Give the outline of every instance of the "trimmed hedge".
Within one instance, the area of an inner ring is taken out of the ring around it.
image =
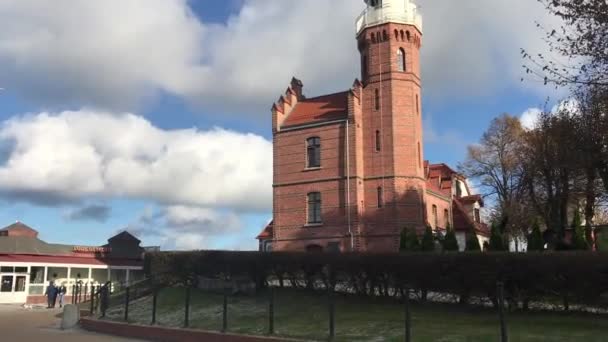
[[[574,304],[595,307],[608,308],[608,254],[583,252],[537,253],[448,253],[442,254],[426,253],[374,254],[289,253],[238,252],[217,251],[201,251],[197,252],[162,252],[146,254],[145,262],[147,275],[164,274],[168,281],[195,281],[200,276],[215,278],[247,277],[261,287],[273,281],[281,286],[303,287],[313,289],[326,289],[332,286],[335,290],[367,295],[400,296],[406,287],[424,294],[432,292],[450,295],[464,304],[474,297],[495,303],[495,291],[497,282],[504,282],[506,296],[511,304],[526,307],[530,301],[562,304],[567,307]]]

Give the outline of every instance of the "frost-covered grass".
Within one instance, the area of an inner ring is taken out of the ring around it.
[[[497,341],[499,337],[498,317],[495,311],[485,308],[469,309],[447,304],[412,304],[412,336],[414,341],[428,342],[435,341],[448,342]],[[336,295],[336,341],[403,341],[404,320],[403,305],[392,299],[378,298],[363,298],[354,296]],[[517,313],[506,314],[511,341],[574,341],[599,342],[608,340],[608,317],[588,314],[536,313]],[[275,335],[312,340],[326,340],[328,324],[327,296],[321,293],[285,289],[276,291],[275,308]],[[268,297],[265,292],[254,296],[229,296],[228,315],[228,331],[236,333],[265,335],[268,328]],[[222,326],[222,296],[193,290],[191,298],[190,327],[209,330],[220,330]],[[166,326],[182,327],[184,322],[185,289],[171,288],[162,291],[158,298],[157,324]],[[144,298],[130,304],[129,317],[131,322],[150,324],[152,302],[151,298]],[[122,308],[116,308],[107,313],[110,319],[122,320],[124,316]]]

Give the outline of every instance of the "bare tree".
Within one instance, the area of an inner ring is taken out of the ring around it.
[[[544,5],[550,13],[562,19],[564,24],[557,28],[547,28],[537,25],[546,31],[546,41],[551,51],[565,57],[568,61],[564,63],[543,54],[533,55],[522,49],[522,55],[526,61],[524,67],[527,74],[532,74],[544,79],[545,83],[553,83],[557,85],[579,85],[608,86],[608,1],[604,0],[537,0]]]
[[[523,134],[523,129],[518,118],[505,114],[494,119],[480,140],[479,144],[469,146],[466,160],[458,165],[459,171],[477,183],[481,188],[483,195],[496,202],[495,219],[501,223],[501,230],[511,230],[512,234],[517,234],[517,229],[508,229],[509,224],[522,228],[528,224],[523,224],[518,220],[522,215],[521,205],[524,193],[521,179],[523,171],[519,156],[520,146]]]

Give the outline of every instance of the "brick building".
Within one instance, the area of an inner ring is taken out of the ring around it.
[[[481,242],[488,238],[487,228],[480,220],[479,210],[483,205],[482,198],[471,194],[465,178],[444,164],[430,164],[424,160],[421,98],[420,53],[422,42],[422,20],[415,4],[408,0],[365,0],[366,8],[356,22],[356,34],[361,64],[361,80],[355,80],[351,88],[346,91],[310,98],[304,95],[302,82],[294,77],[286,91],[272,107],[272,120],[274,160],[273,220],[258,237],[261,250],[327,250],[381,252],[398,251],[400,232],[407,226],[421,231],[428,225],[437,233],[443,232],[448,225],[455,228],[462,248],[466,233],[476,233]]]

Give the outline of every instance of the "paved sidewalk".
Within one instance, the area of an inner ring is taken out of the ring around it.
[[[68,342],[80,342],[84,341],[91,342],[120,342],[135,341],[137,340],[127,339],[87,332],[81,329],[65,330],[60,330],[61,315],[62,311],[59,309],[34,308],[28,309],[24,308],[19,305],[4,305],[0,304],[0,331],[2,332],[0,340],[5,341],[33,341],[38,340],[51,342],[55,341]]]

